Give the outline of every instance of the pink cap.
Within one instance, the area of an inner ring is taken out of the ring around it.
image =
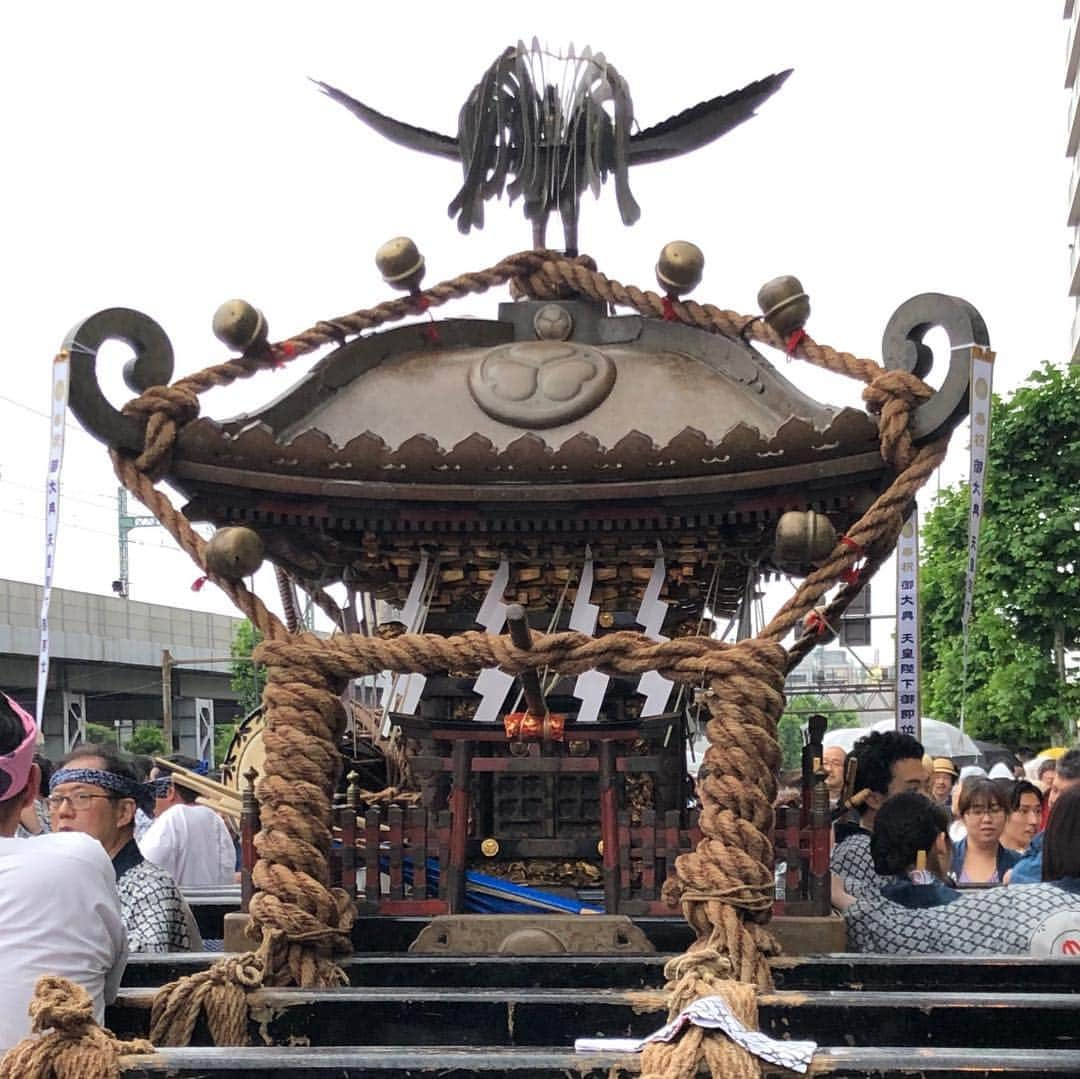
[[[8,754],[0,755],[0,802],[23,791],[26,785],[33,762],[37,731],[33,717],[6,694],[1,694],[18,717],[22,720],[25,736],[18,746]]]

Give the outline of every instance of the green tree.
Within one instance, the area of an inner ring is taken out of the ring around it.
[[[1036,370],[1008,401],[994,398],[987,475],[980,491],[983,514],[973,616],[969,630],[967,684],[964,692],[961,622],[967,549],[969,490],[966,484],[942,490],[926,519],[922,534],[923,706],[926,714],[948,722],[958,723],[963,699],[966,731],[976,736],[1016,745],[1073,737],[1080,700],[1076,674],[1059,669],[1060,658],[1080,645],[1080,418],[1080,367],[1064,370],[1047,364]]]
[[[85,723],[85,741],[92,744],[105,745],[116,744],[117,740],[117,736],[115,730],[107,725],[90,722]]]
[[[778,724],[778,738],[782,752],[782,768],[786,770],[801,767],[803,740],[803,728],[808,716],[819,713],[828,716],[828,730],[860,726],[855,712],[848,710],[839,710],[826,696],[800,695],[789,697],[786,710]]]
[[[237,724],[215,724],[214,733],[214,767],[220,766],[228,750],[229,745],[237,729]]]
[[[232,643],[230,651],[232,658],[230,687],[237,693],[243,714],[247,714],[259,706],[266,677],[265,669],[252,661],[251,656],[254,649],[262,640],[262,635],[247,619],[238,624]]]
[[[165,754],[165,745],[163,731],[157,726],[138,726],[134,729],[130,738],[125,742],[124,747],[127,751],[135,755],[158,756]]]

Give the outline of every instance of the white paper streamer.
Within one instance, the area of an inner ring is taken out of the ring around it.
[[[63,460],[65,428],[70,378],[70,354],[64,349],[53,360],[50,437],[46,489],[45,565],[43,593],[39,625],[39,653],[36,704],[36,714],[39,742],[43,740],[44,707],[50,663],[50,649],[48,615],[55,564],[60,502],[60,480]]]
[[[473,691],[481,696],[473,717],[475,721],[493,723],[497,720],[515,679],[497,667],[482,670],[474,682]],[[509,582],[509,562],[504,558],[501,562],[475,621],[490,634],[499,634],[506,622],[507,605],[503,598]]]
[[[570,629],[592,637],[595,633],[599,612],[599,606],[590,602],[594,581],[594,564],[591,549],[586,547],[585,557],[576,595],[568,625]],[[597,722],[610,677],[595,670],[589,670],[578,675],[574,687],[573,696],[582,702],[576,718],[578,722]]]
[[[575,1042],[575,1051],[640,1052],[649,1042],[670,1041],[689,1023],[709,1029],[720,1029],[733,1041],[752,1054],[775,1065],[801,1073],[806,1071],[817,1047],[816,1043],[808,1041],[782,1041],[774,1039],[758,1031],[748,1030],[737,1018],[722,997],[711,996],[698,999],[681,1012],[675,1019],[644,1039],[579,1038]]]
[[[381,672],[376,683],[379,687],[384,715],[381,731],[382,737],[388,737],[391,731],[391,713],[415,715],[423,690],[426,684],[426,676],[414,672],[394,679],[388,672]],[[426,616],[428,604],[424,601],[429,591],[430,578],[434,572],[427,550],[421,550],[418,568],[410,587],[400,618],[408,633],[418,633]]]
[[[668,603],[659,599],[666,573],[665,562],[662,549],[658,543],[654,566],[636,617],[637,622],[642,625],[644,636],[658,642],[664,642],[669,639],[659,632],[668,611]],[[644,673],[639,680],[637,692],[647,697],[640,710],[641,718],[661,715],[666,708],[674,683],[653,670]]]

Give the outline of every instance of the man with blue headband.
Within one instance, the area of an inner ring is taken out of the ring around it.
[[[134,838],[136,807],[152,813],[156,791],[153,784],[139,782],[130,761],[113,747],[85,743],[68,753],[51,779],[49,802],[53,832],[83,832],[96,838],[112,861],[130,952],[162,952],[191,950],[193,919],[174,880],[166,871],[144,859]]]
[[[113,869],[101,845],[86,834],[47,834],[28,839],[14,838],[21,811],[37,794],[41,771],[33,761],[37,731],[32,717],[9,697],[0,693],[0,956],[0,1055],[30,1033],[28,1007],[36,981],[45,974],[59,974],[80,984],[92,997],[96,1021],[103,1022],[105,1004],[115,998],[126,960],[126,939]]]

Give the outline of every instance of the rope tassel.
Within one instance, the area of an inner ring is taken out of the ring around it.
[[[0,1059],[0,1079],[119,1079],[119,1059],[121,1055],[152,1053],[155,1046],[143,1039],[124,1041],[97,1024],[93,1016],[93,1002],[84,987],[57,975],[46,975],[37,980],[29,1008],[33,1034],[8,1050]]]

